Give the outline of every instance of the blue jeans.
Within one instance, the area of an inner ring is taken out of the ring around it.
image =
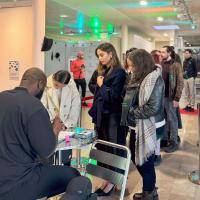
[[[141,166],[136,166],[137,169],[141,176],[143,180],[143,191],[153,192],[152,191],[154,190],[156,182],[156,176],[154,164],[154,155],[151,155],[145,163]],[[134,130],[131,130],[130,137],[130,147],[129,147],[131,151],[131,157],[134,164],[135,162],[135,148],[136,134]]]

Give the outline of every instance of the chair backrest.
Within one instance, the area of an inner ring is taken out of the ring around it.
[[[131,155],[130,151],[127,147],[113,143],[108,142],[100,140],[95,140],[91,148],[89,157],[90,157],[89,163],[86,167],[86,169],[87,173],[91,174],[97,177],[101,178],[110,182],[114,184],[120,185],[122,188],[120,196],[120,200],[122,200],[124,196],[126,185],[127,178],[129,170]],[[98,145],[103,145],[110,148],[114,148],[118,150],[123,150],[125,155],[124,154],[125,157],[117,155],[100,150],[95,147]],[[98,163],[102,163],[99,165],[91,161],[95,159]]]

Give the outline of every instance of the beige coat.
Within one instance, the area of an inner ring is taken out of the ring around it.
[[[67,128],[77,126],[78,121],[80,114],[81,103],[80,100],[80,96],[75,84],[74,80],[71,78],[69,84],[65,86],[65,87],[61,89],[61,95],[60,106],[59,103],[59,98],[58,94],[53,86],[52,75],[48,77],[47,81],[47,85],[41,100],[43,104],[47,110],[50,116],[51,121],[56,117],[54,116],[59,115],[61,120]]]

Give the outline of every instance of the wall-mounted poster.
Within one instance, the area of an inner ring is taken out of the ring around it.
[[[12,80],[19,80],[19,61],[9,61],[9,79]]]

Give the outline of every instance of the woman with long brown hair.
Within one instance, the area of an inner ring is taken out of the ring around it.
[[[96,55],[99,60],[99,64],[98,68],[94,73],[90,81],[89,86],[90,90],[94,93],[94,100],[93,105],[89,113],[95,125],[97,133],[99,139],[119,144],[125,145],[125,128],[120,126],[121,115],[122,107],[122,94],[126,78],[126,74],[124,69],[122,69],[121,65],[114,47],[111,43],[103,43],[98,46],[95,52]],[[104,182],[100,188],[95,192],[100,196],[109,196],[114,186],[112,183]],[[100,148],[107,151],[111,150],[101,146]]]
[[[127,62],[128,66],[132,69],[133,76],[129,82],[126,91],[126,95],[123,102],[122,113],[121,125],[127,126],[131,129],[130,140],[131,145],[130,148],[132,155],[132,160],[135,164],[143,180],[143,193],[136,193],[133,198],[133,200],[158,200],[158,196],[157,191],[155,185],[156,181],[156,177],[154,165],[154,154],[156,146],[156,135],[155,116],[158,115],[160,110],[162,106],[162,101],[164,94],[164,84],[163,80],[161,76],[161,71],[156,67],[151,55],[146,51],[142,49],[137,50],[133,51],[128,55]]]

